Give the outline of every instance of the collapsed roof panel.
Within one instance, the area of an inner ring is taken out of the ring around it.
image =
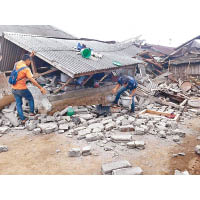
[[[65,73],[72,77],[80,76],[85,74],[97,72],[104,71],[119,69],[121,67],[130,66],[141,63],[143,62],[132,58],[126,54],[125,50],[130,48],[130,44],[124,44],[118,43],[114,44],[110,44],[94,41],[73,40],[61,39],[50,38],[34,35],[27,34],[9,33],[4,33],[4,40],[9,41],[22,48],[29,52],[36,51],[36,56]],[[77,55],[77,51],[73,48],[77,46],[78,42],[83,43],[89,48],[93,49],[94,51],[103,55],[103,58],[87,59],[83,58],[81,55]],[[1,63],[0,70],[2,70],[1,68],[7,64],[4,61],[4,55]],[[120,67],[113,64],[113,60],[118,62],[122,65]],[[1,49],[6,48],[4,44]],[[7,52],[7,53],[9,57],[9,52]]]
[[[49,25],[0,25],[0,36],[2,36],[3,32],[13,32],[18,33],[29,34],[40,35],[49,37],[66,38],[75,38],[75,37],[53,26]]]

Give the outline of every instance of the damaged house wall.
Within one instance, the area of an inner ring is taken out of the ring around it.
[[[176,78],[180,78],[183,80],[191,79],[190,78],[190,76],[199,77],[200,75],[200,44],[199,42],[200,36],[194,38],[193,39],[188,41],[176,48],[174,52],[173,52],[168,56],[164,59],[164,62],[168,64],[169,70],[169,71],[173,73],[173,74]]]

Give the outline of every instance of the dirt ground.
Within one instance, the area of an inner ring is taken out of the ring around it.
[[[7,134],[0,138],[0,144],[8,146],[9,150],[8,152],[0,153],[0,174],[14,174],[18,175],[20,174],[51,175],[55,174],[82,175],[97,175],[101,174],[101,165],[106,162],[124,159],[126,159],[134,166],[139,166],[144,170],[144,174],[174,174],[174,169],[183,170],[188,170],[190,174],[200,174],[200,157],[194,153],[194,149],[195,145],[200,144],[200,141],[197,140],[198,132],[200,136],[200,126],[199,119],[186,121],[186,126],[182,128],[187,129],[187,135],[180,144],[174,143],[170,138],[166,140],[149,135],[141,136],[134,136],[135,139],[142,139],[147,143],[145,150],[127,150],[127,148],[122,146],[114,151],[105,152],[103,148],[94,143],[92,145],[92,149],[93,155],[84,157],[72,158],[67,156],[68,150],[73,147],[82,147],[88,144],[84,141],[78,141],[75,139],[67,137],[63,134],[36,135],[28,134],[24,131],[17,131]],[[173,157],[172,154],[183,152],[187,155],[183,156]],[[60,152],[56,153],[59,148]],[[115,156],[117,152],[119,155]]]

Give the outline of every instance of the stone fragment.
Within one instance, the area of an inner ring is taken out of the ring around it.
[[[7,131],[9,130],[9,127],[7,126],[2,126],[4,127],[0,127],[0,134],[4,134],[8,132]]]
[[[37,134],[41,133],[41,129],[40,128],[36,128],[33,130],[33,134],[37,135]]]
[[[68,155],[70,157],[80,157],[81,156],[81,152],[80,148],[73,148],[69,150]]]
[[[199,155],[200,155],[200,145],[197,145],[195,148],[195,153]]]
[[[141,149],[145,149],[145,142],[143,141],[135,141],[135,144],[136,148]]]
[[[114,149],[112,148],[114,147],[106,146],[104,148],[105,151],[112,151]]]
[[[173,141],[176,142],[180,142],[180,137],[178,136],[173,136]]]
[[[108,163],[102,165],[101,170],[102,174],[107,175],[112,174],[113,170],[115,170],[123,168],[127,168],[131,167],[131,164],[126,160],[119,160],[121,161],[117,161]]]
[[[136,148],[135,141],[132,141],[127,143],[127,148],[132,149]]]
[[[120,126],[119,129],[121,132],[129,132],[134,131],[134,129],[133,125],[128,125],[124,126]]]
[[[166,132],[165,131],[161,131],[159,132],[160,138],[166,138]]]
[[[82,155],[85,156],[91,155],[91,146],[86,146],[84,147],[83,147],[82,151]]]
[[[113,122],[111,122],[105,125],[105,130],[108,131],[112,130],[115,126],[115,123]]]
[[[58,130],[57,134],[58,132],[58,134],[62,134],[66,132],[63,130]]]
[[[4,145],[0,145],[0,153],[3,152],[7,152],[8,151],[8,147]]]
[[[59,126],[59,130],[62,130],[67,131],[69,128],[68,124],[60,124]]]
[[[130,142],[132,139],[132,135],[112,135],[111,138],[112,141],[117,143],[120,142]]]
[[[58,130],[58,127],[56,123],[50,122],[52,123],[42,123],[37,125],[38,128],[42,128],[41,129],[44,133],[49,134]]]
[[[177,135],[181,137],[185,137],[186,133],[185,135],[185,131],[184,133],[183,131],[179,129],[175,129],[174,131],[173,129],[173,135]]]
[[[78,134],[78,138],[76,138],[80,140],[86,138],[86,134],[87,135],[91,133],[91,129],[87,128],[89,129],[84,129],[79,131]]]
[[[143,174],[143,170],[139,167],[133,167],[135,168],[130,167],[132,168],[125,168],[114,170],[113,170],[112,174],[115,175],[142,175]]]

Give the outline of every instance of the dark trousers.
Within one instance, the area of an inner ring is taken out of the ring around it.
[[[25,120],[25,117],[24,116],[22,107],[23,103],[22,98],[24,98],[29,102],[30,112],[33,113],[34,113],[34,101],[33,97],[31,93],[28,89],[24,90],[14,90],[13,88],[12,92],[15,98],[16,102],[17,111],[19,116],[21,120]]]
[[[116,97],[114,101],[115,104],[118,104],[119,99],[122,93],[128,90],[129,89],[125,87],[121,87],[117,93]],[[134,95],[132,98],[131,111],[134,112],[135,110],[135,106]]]

